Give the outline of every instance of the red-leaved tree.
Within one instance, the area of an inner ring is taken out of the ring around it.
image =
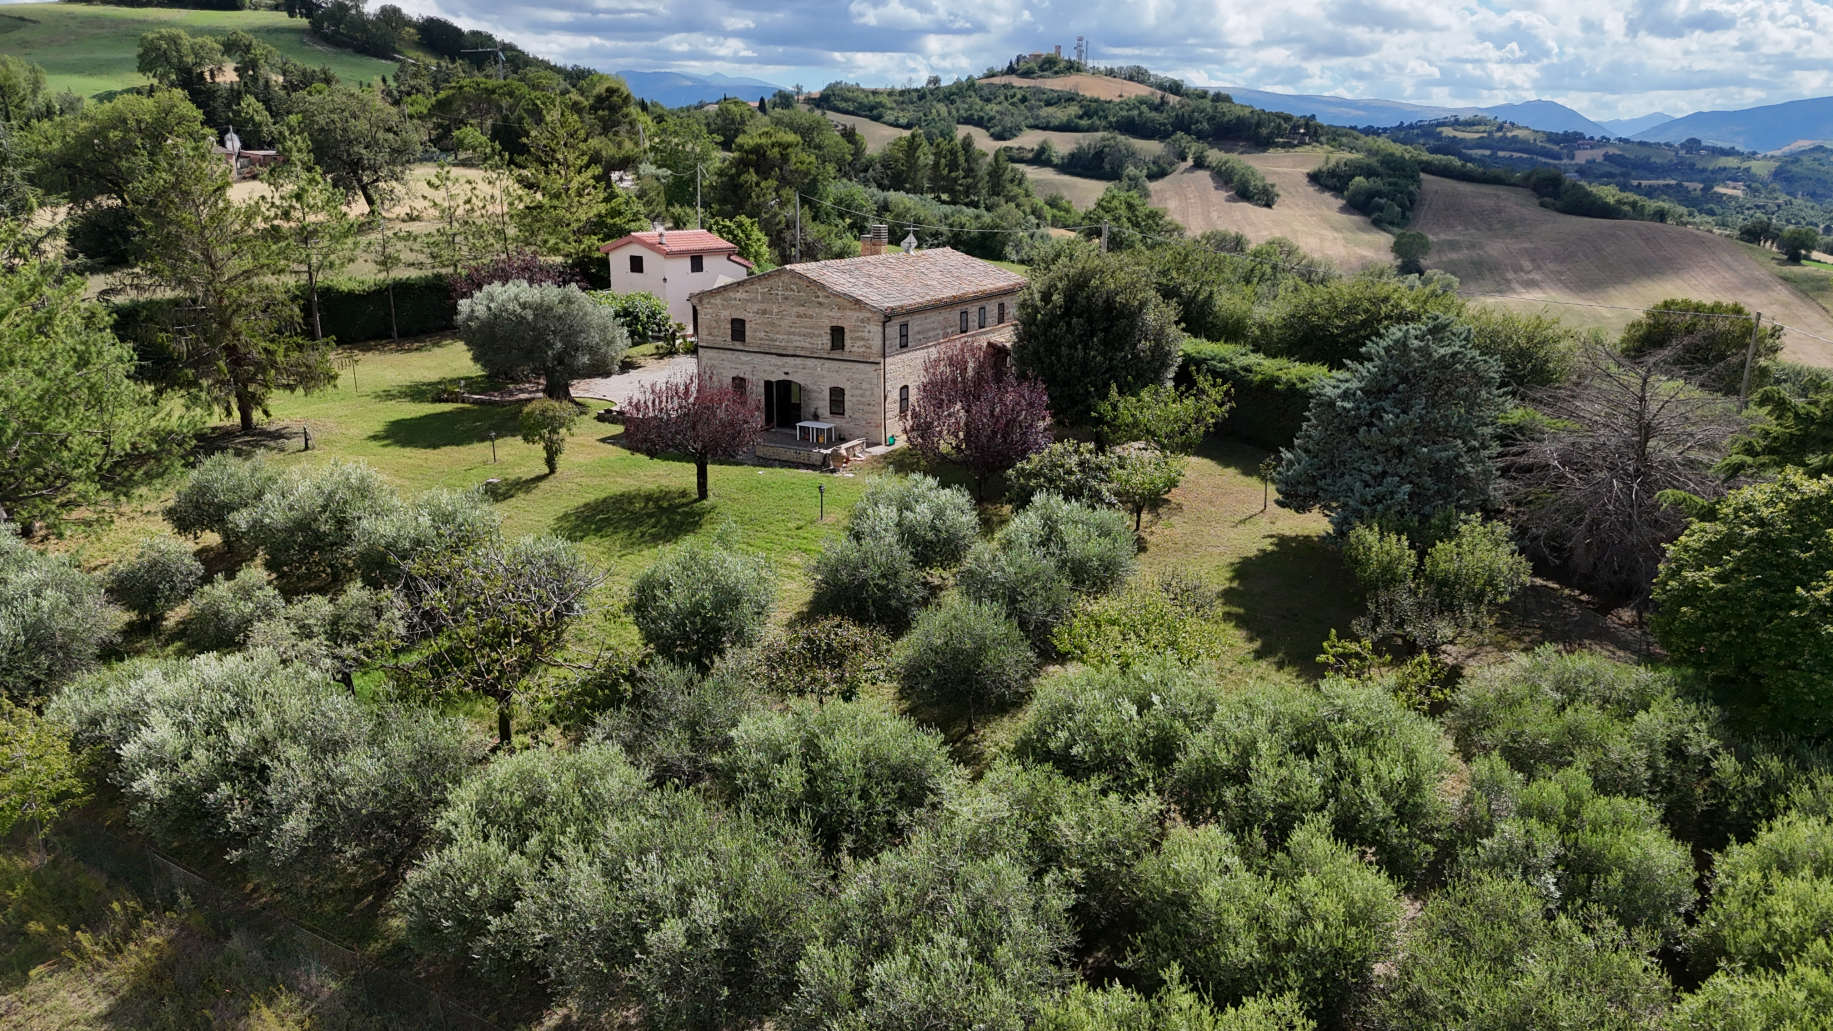
[[[489,285],[519,280],[534,285],[573,285],[585,288],[586,282],[564,264],[544,259],[532,251],[519,251],[506,256],[498,256],[470,267],[448,280],[453,302],[466,299]]]
[[[976,498],[981,498],[986,480],[1051,444],[1049,399],[1041,381],[1021,376],[983,344],[962,343],[943,350],[930,359],[904,424],[907,440],[928,462],[947,461],[966,467],[974,481]]]
[[[623,409],[624,423],[623,446],[647,456],[677,455],[693,459],[696,466],[698,500],[708,499],[708,465],[710,460],[736,457],[754,445],[763,428],[761,408],[738,391],[689,378],[649,384]]]

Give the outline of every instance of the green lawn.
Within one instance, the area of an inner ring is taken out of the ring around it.
[[[306,22],[277,11],[206,11],[163,8],[132,8],[71,4],[24,4],[0,6],[0,51],[44,66],[52,93],[67,89],[84,96],[145,85],[147,80],[137,72],[136,59],[139,35],[158,28],[177,27],[194,34],[222,35],[240,29],[268,43],[285,56],[308,66],[329,66],[342,81],[372,82],[395,71],[395,64],[308,40]]]

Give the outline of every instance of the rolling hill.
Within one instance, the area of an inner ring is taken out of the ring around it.
[[[1768,153],[1807,141],[1833,141],[1833,97],[1821,97],[1737,110],[1695,112],[1663,123],[1635,135],[1638,140],[1674,143],[1696,138],[1705,143]]]
[[[1673,120],[1675,116],[1662,112],[1655,112],[1646,115],[1630,118],[1600,120],[1600,124],[1610,131],[1613,136],[1627,137],[1651,130]]]
[[[1461,292],[1471,299],[1518,309],[1546,311],[1574,325],[1619,330],[1638,314],[1627,310],[1675,297],[1739,301],[1798,331],[1785,334],[1785,354],[1794,360],[1833,368],[1833,344],[1813,337],[1833,338],[1833,317],[1813,299],[1783,281],[1771,255],[1702,231],[1649,222],[1598,220],[1560,214],[1540,207],[1531,193],[1519,188],[1470,184],[1426,175],[1412,227],[1430,236],[1433,251],[1425,264],[1459,277]],[[1242,156],[1281,189],[1278,204],[1270,210],[1242,203],[1215,185],[1208,174],[1191,168],[1154,183],[1152,199],[1192,231],[1233,228],[1256,242],[1279,235],[1344,269],[1391,263],[1390,237],[1303,177],[1324,156],[1318,152],[1286,151]]]
[[[153,29],[175,27],[196,34],[223,34],[239,29],[262,39],[288,58],[310,66],[328,66],[345,82],[372,82],[394,73],[395,64],[319,43],[310,36],[305,22],[276,11],[209,11],[143,7],[131,8],[78,4],[11,4],[0,7],[0,52],[43,65],[51,92],[67,90],[86,96],[145,85],[146,81],[136,70],[136,54],[140,35]]]
[[[715,75],[702,76],[670,71],[639,71],[627,70],[617,72],[637,97],[675,107],[714,102],[726,97],[734,97],[752,102],[786,88],[762,80]]]
[[[1225,91],[1238,103],[1296,115],[1312,115],[1324,123],[1354,127],[1387,127],[1413,122],[1477,115],[1483,115],[1548,132],[1580,131],[1594,136],[1619,135],[1567,106],[1545,100],[1488,106],[1447,107],[1389,100],[1289,94],[1239,87],[1207,87]]]

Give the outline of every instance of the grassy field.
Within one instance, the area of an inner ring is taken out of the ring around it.
[[[983,83],[1027,86],[1078,93],[1096,99],[1115,100],[1138,96],[1169,96],[1158,89],[1130,80],[1092,74],[1078,73],[1051,77],[1035,78],[1004,75],[980,78]]]
[[[270,44],[283,55],[308,66],[329,66],[344,82],[372,82],[395,71],[394,63],[323,45],[309,38],[306,23],[277,11],[205,11],[159,8],[132,8],[71,4],[11,4],[0,7],[0,51],[44,66],[50,91],[70,90],[84,97],[146,84],[135,67],[139,35],[158,28],[177,27],[191,33],[220,35],[239,29]]]

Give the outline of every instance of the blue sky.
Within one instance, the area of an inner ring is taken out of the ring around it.
[[[1071,46],[1078,32],[1088,37],[1095,63],[1141,64],[1195,83],[1460,105],[1555,99],[1597,118],[1746,106],[1833,93],[1833,68],[1824,42],[1833,38],[1833,4],[1811,0],[1618,0],[1437,3],[1400,0],[1287,0],[1279,3],[1050,0],[550,0],[537,5],[478,0],[395,0],[405,8],[497,32],[544,56],[605,69],[672,69],[742,75],[813,87],[838,79],[880,86],[977,73],[1017,52]]]

